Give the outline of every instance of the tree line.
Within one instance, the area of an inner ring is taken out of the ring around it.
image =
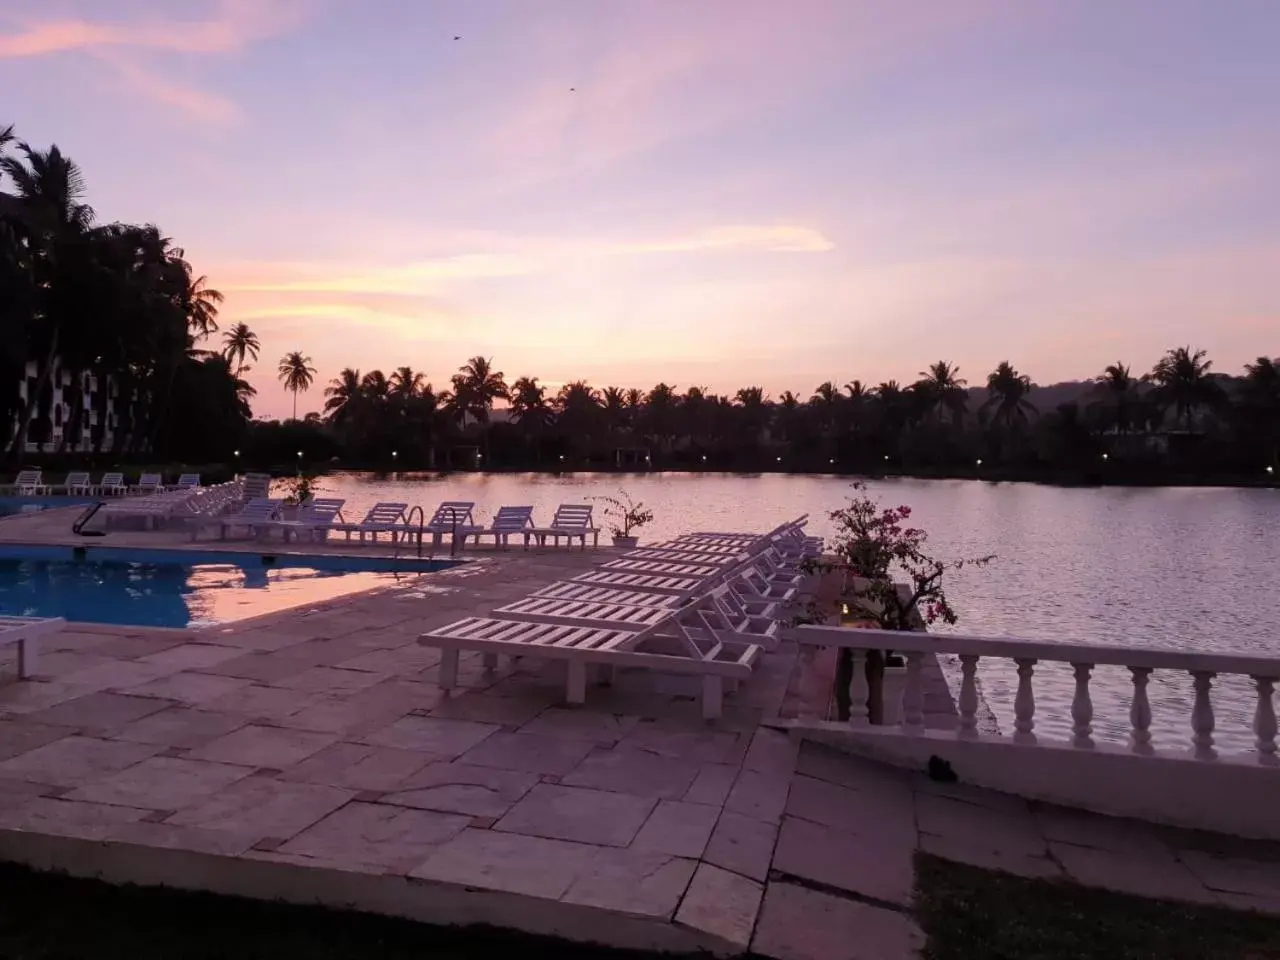
[[[648,391],[572,381],[553,392],[531,375],[508,380],[488,357],[471,357],[441,390],[409,366],[391,372],[344,369],[324,387],[324,412],[309,414],[310,441],[341,459],[370,465],[538,468],[615,466],[815,470],[837,468],[991,473],[1067,469],[1093,474],[1126,469],[1204,471],[1205,467],[1259,477],[1280,468],[1280,360],[1262,356],[1234,376],[1215,373],[1203,349],[1172,347],[1144,374],[1119,361],[1078,387],[1075,398],[1041,410],[1036,394],[1046,392],[1008,362],[1000,363],[975,390],[949,361],[934,362],[912,383],[823,382],[806,398],[787,391],[772,399],[760,386],[746,386],[729,395],[660,383]],[[316,371],[302,351],[281,359],[278,376],[295,400],[315,385]]]
[[[141,454],[197,461],[227,453],[244,437],[251,414],[249,400],[254,390],[233,371],[225,355],[200,347],[218,328],[216,320],[222,295],[194,272],[183,251],[154,224],[100,223],[86,199],[85,177],[78,165],[55,145],[43,150],[17,139],[11,126],[0,130],[0,438],[10,463],[22,460],[29,443],[46,453],[87,453],[126,457]]]

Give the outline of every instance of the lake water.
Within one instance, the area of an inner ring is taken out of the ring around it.
[[[961,618],[957,630],[968,634],[1230,651],[1280,656],[1275,579],[1280,570],[1280,490],[1215,488],[1076,488],[938,480],[888,479],[869,482],[871,492],[886,505],[910,504],[914,523],[930,533],[930,550],[942,560],[997,554],[989,567],[961,570],[951,579],[949,593]],[[474,500],[484,523],[500,505],[533,504],[535,519],[548,520],[558,503],[617,494],[621,488],[655,512],[654,523],[640,531],[643,540],[658,540],[693,530],[764,530],[807,512],[813,534],[830,533],[828,513],[848,500],[851,480],[844,477],[652,473],[631,475],[569,474],[329,475],[320,482],[325,495],[347,497],[349,519],[380,499],[421,503],[428,514],[443,499]],[[1190,683],[1181,675],[1156,673],[1150,687],[1157,742],[1168,745],[1188,742]],[[1094,679],[1095,729],[1101,738],[1121,740],[1128,734],[1128,671],[1099,668]],[[1248,680],[1222,678],[1216,738],[1223,747],[1248,748],[1253,701]],[[1073,684],[1067,671],[1045,666],[1036,685],[1039,730],[1066,735]],[[980,669],[984,695],[1003,731],[1012,729],[1012,696],[1017,682],[1011,666],[994,660]]]

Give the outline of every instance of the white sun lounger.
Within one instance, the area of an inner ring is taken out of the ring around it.
[[[246,502],[256,499],[269,498],[271,479],[270,474],[260,473],[245,473],[242,482],[242,500]]]
[[[610,560],[601,566],[602,570],[660,575],[703,577],[711,577],[724,568],[714,564],[684,563],[658,560],[648,561],[627,559]]]
[[[691,564],[709,566],[721,569],[744,563],[753,555],[749,549],[741,548],[731,552],[709,554],[649,546],[628,551],[624,559],[648,564],[655,563],[668,563]]]
[[[666,619],[641,629],[531,622],[490,617],[469,617],[419,637],[419,643],[441,649],[440,686],[447,691],[456,687],[460,650],[473,650],[490,657],[501,654],[566,660],[568,669],[566,699],[574,705],[585,702],[588,665],[609,669],[621,666],[644,667],[658,672],[692,674],[702,677],[703,718],[712,719],[720,717],[725,684],[747,679],[763,648],[754,643],[711,639],[707,633],[684,630],[676,620],[681,611],[671,611]]]
[[[147,494],[159,492],[163,487],[163,479],[161,475],[157,473],[142,473],[138,482],[131,489],[140,494]]]
[[[445,501],[439,505],[429,521],[422,527],[422,534],[431,534],[434,546],[439,546],[445,534],[456,537],[459,544],[463,546],[468,536],[477,536],[486,531],[483,526],[475,524],[473,514],[475,506],[474,502],[464,501]],[[419,531],[411,531],[415,536]]]
[[[72,472],[67,474],[63,487],[66,494],[71,495],[88,495],[93,490],[89,472]]]
[[[690,597],[707,587],[707,578],[688,576],[668,576],[604,570],[591,570],[571,578],[571,582],[595,586],[665,594],[684,597]]]
[[[218,528],[220,539],[227,539],[232,531],[238,528],[245,528],[250,536],[256,536],[258,529],[272,521],[278,520],[283,504],[282,499],[255,498],[247,503],[239,512],[220,517],[206,518],[198,518],[192,521],[192,539],[196,539],[200,531],[207,528]]]
[[[127,488],[124,483],[123,474],[119,472],[108,472],[103,475],[97,489],[99,494],[106,496],[123,496],[127,492]]]
[[[593,546],[598,547],[599,531],[592,523],[593,508],[591,504],[575,504],[569,503],[558,506],[551,522],[547,527],[533,528],[528,532],[536,538],[539,546],[544,546],[548,537],[552,537],[554,545],[558,546],[561,537],[566,538],[566,544],[571,546],[573,538],[579,538],[585,551],[585,539],[589,533],[593,538]]]
[[[201,475],[197,473],[182,473],[173,489],[185,490],[183,489],[197,489],[201,487]]]
[[[256,526],[256,531],[263,536],[269,536],[272,531],[280,531],[285,542],[289,541],[291,534],[300,539],[304,534],[311,540],[322,540],[326,538],[329,531],[342,521],[341,511],[346,500],[338,498],[317,498],[300,507],[296,519],[267,521]]]
[[[18,495],[31,496],[47,492],[47,486],[43,483],[41,469],[20,471],[16,476],[13,485],[14,490]]]
[[[19,649],[18,664],[19,678],[28,679],[37,672],[39,657],[39,642],[41,637],[59,630],[66,625],[66,619],[59,617],[50,618],[38,617],[0,616],[0,645],[17,644]]]
[[[559,581],[536,589],[532,595],[559,599],[617,603],[635,606],[648,606],[669,609],[677,609],[686,604],[689,598],[674,594],[667,594],[599,587],[568,581]]]
[[[534,525],[532,518],[533,506],[500,506],[489,527],[479,530],[474,535],[478,544],[483,536],[493,536],[495,547],[499,546],[506,549],[512,536],[521,536],[527,550],[531,531]]]
[[[0,615],[0,646],[18,644],[18,673],[20,679],[28,679],[37,673],[39,665],[39,645],[41,638],[62,629],[66,624],[66,619],[59,617],[32,617]]]
[[[332,530],[344,532],[348,541],[353,533],[358,533],[360,541],[364,542],[367,533],[376,544],[379,533],[391,534],[393,541],[408,530],[404,520],[408,504],[401,502],[378,502],[370,509],[362,520],[356,523],[339,523],[330,525]]]

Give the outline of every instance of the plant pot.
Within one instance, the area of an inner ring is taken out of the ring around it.
[[[638,543],[638,538],[633,536],[627,537],[614,536],[612,541],[614,548],[625,549],[632,549],[636,547]]]

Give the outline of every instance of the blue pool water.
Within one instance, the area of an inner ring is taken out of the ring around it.
[[[0,496],[0,518],[10,515],[15,515],[31,510],[53,509],[58,507],[79,506],[94,502],[93,498],[77,496],[56,496],[51,495],[22,497],[14,496]]]
[[[453,565],[449,562],[383,558],[240,554],[212,551],[164,551],[88,547],[79,555],[70,547],[0,546],[0,615],[60,616],[72,621],[163,627],[205,626],[245,619],[380,586],[409,583],[421,575]]]

